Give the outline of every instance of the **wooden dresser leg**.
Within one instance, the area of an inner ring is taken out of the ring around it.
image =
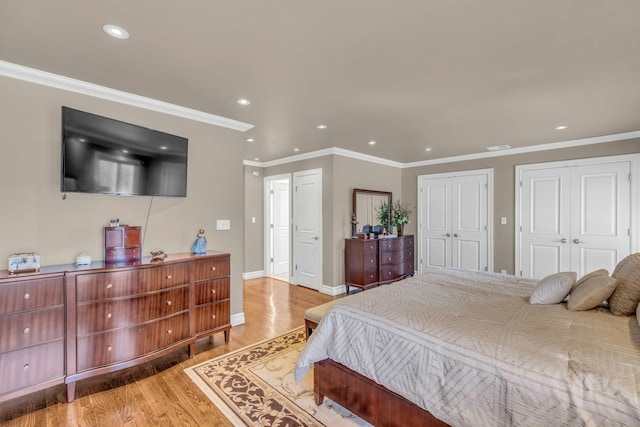
[[[226,329],[224,332],[224,338],[225,344],[227,344],[229,343],[230,335],[230,329]]]
[[[71,382],[73,383],[67,383],[67,402],[72,402],[75,398],[75,394],[76,382]]]
[[[195,343],[193,343],[188,345],[189,349],[189,357],[192,358],[194,357],[195,353]]]
[[[324,399],[324,395],[320,393],[314,391],[314,399],[317,406],[318,404],[318,406],[322,404]]]

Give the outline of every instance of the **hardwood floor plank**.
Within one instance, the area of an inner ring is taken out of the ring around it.
[[[246,323],[232,328],[230,342],[225,345],[222,333],[196,342],[196,356],[189,360],[187,348],[181,349],[150,362],[128,369],[80,381],[76,387],[76,401],[66,404],[66,387],[62,385],[6,402],[0,403],[0,426],[31,427],[49,426],[53,427],[122,426],[231,426],[231,424],[182,370],[186,368],[244,347],[279,335],[304,324],[304,312],[309,308],[329,301],[335,298],[306,288],[270,278],[246,280],[243,286],[244,296],[243,309]]]

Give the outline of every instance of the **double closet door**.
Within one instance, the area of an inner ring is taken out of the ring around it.
[[[419,176],[419,252],[420,272],[449,267],[477,270],[492,270],[491,237],[490,227],[491,223],[491,205],[492,169],[458,173]]]
[[[516,269],[524,277],[539,279],[560,271],[575,271],[579,277],[593,270],[604,268],[611,273],[619,261],[631,252],[631,202],[630,175],[632,166],[630,161],[604,162],[585,164],[566,164],[560,167],[544,167],[547,165],[534,165],[519,167],[521,220],[519,232],[520,243],[515,249],[520,252],[516,259]]]

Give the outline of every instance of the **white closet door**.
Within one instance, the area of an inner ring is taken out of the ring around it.
[[[630,253],[630,186],[629,177],[631,164],[627,162],[572,167],[572,176],[571,208],[572,212],[571,229],[571,263],[573,271],[577,272],[579,277],[599,268],[606,268],[611,274],[619,261]]]
[[[425,256],[423,267],[428,269],[433,268],[441,268],[450,267],[452,263],[451,258],[451,238],[452,234],[451,217],[451,187],[452,183],[450,178],[444,178],[442,179],[432,179],[424,180],[422,188],[424,200],[423,205],[421,222],[423,235],[421,240]]]
[[[570,255],[571,248],[570,237],[570,215],[571,169],[566,167],[523,171],[522,178],[522,238],[521,242],[522,276],[530,278],[541,278],[560,271],[569,271],[571,262]]]
[[[471,175],[453,178],[452,183],[453,194],[452,199],[452,266],[472,270],[488,270],[487,243],[488,243],[487,228],[487,174],[481,175]]]

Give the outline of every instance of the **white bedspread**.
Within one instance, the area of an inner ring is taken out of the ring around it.
[[[503,275],[455,270],[445,270],[435,273],[428,273],[337,300],[313,333],[296,365],[296,379],[302,378],[313,362],[330,358],[387,387],[453,426],[532,426],[589,425],[596,426],[640,426],[640,329],[635,317],[617,317],[602,309],[579,312],[568,311],[565,304],[549,305],[529,305],[528,297],[537,282]]]

